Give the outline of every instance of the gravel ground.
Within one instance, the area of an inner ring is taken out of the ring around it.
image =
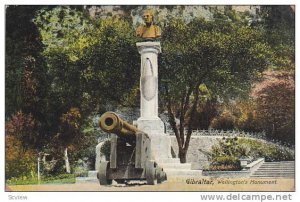
[[[103,192],[116,191],[118,192],[123,191],[295,191],[295,183],[294,179],[278,179],[274,180],[270,179],[222,179],[224,183],[220,183],[219,179],[212,179],[206,178],[192,179],[195,184],[187,184],[187,179],[183,178],[181,179],[171,179],[161,184],[155,185],[147,185],[141,182],[134,182],[130,184],[115,184],[107,186],[101,186],[96,182],[90,182],[71,184],[54,184],[32,185],[20,185],[6,186],[6,191],[58,191],[56,192],[63,191],[67,192],[70,191],[105,191]],[[212,182],[209,184],[198,184],[205,181],[206,182]]]

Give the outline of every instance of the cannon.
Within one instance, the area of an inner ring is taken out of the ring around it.
[[[153,185],[157,183],[160,183],[167,179],[166,173],[163,170],[151,157],[151,140],[147,134],[139,130],[134,126],[123,120],[114,112],[106,112],[99,118],[99,126],[104,131],[111,134],[110,161],[100,162],[97,175],[100,185],[107,185],[111,184],[113,180],[120,184],[131,180],[146,180],[148,184]]]

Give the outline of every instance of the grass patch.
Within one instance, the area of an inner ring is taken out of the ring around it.
[[[75,175],[73,174],[60,174],[62,175],[52,176],[42,176],[40,183],[41,184],[74,184],[76,181]],[[8,180],[6,180],[6,184],[9,185],[30,185],[39,184],[37,178],[29,178],[31,179],[23,178],[12,178]]]

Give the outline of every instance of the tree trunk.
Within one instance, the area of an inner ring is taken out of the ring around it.
[[[70,166],[68,157],[68,153],[67,149],[68,151],[67,146],[64,151],[64,158],[65,162],[66,172],[68,173],[72,172],[70,170]]]
[[[186,156],[187,152],[183,149],[181,149],[179,150],[179,154],[178,154],[180,159],[180,163],[186,163],[187,161]]]

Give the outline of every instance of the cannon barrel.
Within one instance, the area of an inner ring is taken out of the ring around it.
[[[106,112],[100,117],[99,121],[99,125],[102,130],[109,133],[113,133],[117,135],[122,138],[129,139],[135,139],[137,132],[139,132],[139,131],[136,127],[121,119],[116,113],[112,112]]]

